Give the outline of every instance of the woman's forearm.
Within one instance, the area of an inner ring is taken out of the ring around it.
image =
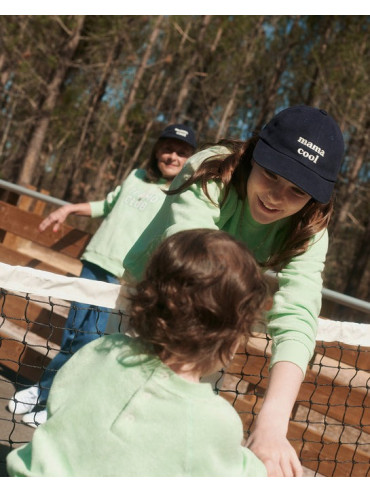
[[[264,399],[262,407],[246,445],[264,462],[269,476],[302,476],[302,468],[295,451],[286,438],[291,412],[295,403],[303,377],[301,369],[293,363],[286,361],[282,361],[275,364],[271,370],[269,384]]]
[[[270,419],[276,423],[274,424],[286,434],[292,409],[297,398],[298,393],[303,379],[303,375],[301,369],[293,363],[286,361],[282,361],[275,364],[271,370],[268,387],[264,398],[264,402],[258,417],[256,427],[259,420]]]

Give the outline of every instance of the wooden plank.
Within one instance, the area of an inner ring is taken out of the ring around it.
[[[30,241],[26,241],[18,250],[18,252],[33,258],[35,262],[40,261],[45,263],[63,271],[68,275],[76,277],[80,276],[82,268],[82,263],[79,259],[71,257],[61,253],[42,246]]]
[[[20,209],[24,211],[32,212],[40,216],[41,216],[45,208],[46,204],[44,201],[38,200],[27,195],[20,195],[17,202],[16,206]],[[4,235],[3,244],[17,250],[28,241],[24,239],[9,232]],[[25,187],[31,190],[36,191],[36,186],[28,185]],[[43,190],[40,192],[49,195],[49,192]]]
[[[48,305],[43,306],[38,303],[33,302],[15,294],[8,293],[0,296],[1,303],[0,307],[1,309],[0,316],[4,319],[15,324],[22,329],[33,333],[46,340],[60,344],[68,310],[67,302],[63,311],[66,313],[62,315],[59,307],[51,312]]]
[[[39,381],[44,369],[55,355],[56,355],[60,348],[57,344],[47,341],[36,334],[25,330],[10,322],[6,321],[0,328],[0,360],[2,365],[23,376],[34,382]]]
[[[0,261],[9,265],[29,267],[62,275],[71,275],[70,273],[51,264],[34,258],[30,256],[5,246],[4,244],[0,244]]]
[[[287,436],[290,442],[295,449],[303,465],[308,468],[316,471],[324,476],[335,477],[345,477],[352,476],[363,477],[369,474],[369,468],[370,454],[354,444],[345,444],[328,440],[309,426],[298,423],[290,422]]]
[[[62,225],[59,231],[55,233],[49,228],[41,234],[38,229],[40,222],[40,216],[29,212],[23,211],[14,206],[0,201],[0,229],[13,233],[41,245],[75,258],[80,257],[92,235],[71,227],[65,224]]]
[[[296,422],[291,420],[288,429],[288,438],[290,442],[295,449],[301,461],[303,466],[308,468],[324,476],[366,476],[369,472],[369,467],[370,453],[369,446],[365,447],[351,443],[340,443],[330,436],[332,426],[327,423],[325,427],[325,432],[315,429],[308,417],[307,424]],[[231,393],[220,390],[220,395],[233,405],[238,413],[243,423],[243,427],[245,431],[249,430],[252,424],[255,414],[259,413],[262,403],[262,399],[259,395],[249,394],[245,395],[241,394],[234,396]],[[257,387],[257,394],[261,393]],[[227,383],[224,387],[228,387]]]
[[[351,366],[365,371],[369,371],[370,367],[370,348],[362,347],[359,349],[355,346],[351,346],[341,343],[339,348],[339,343],[318,342],[316,346],[315,352],[326,356],[330,358],[347,364]]]
[[[44,369],[56,354],[56,351],[50,351],[47,356],[40,354],[35,347],[28,346],[19,341],[13,339],[4,338],[0,328],[1,345],[0,346],[0,358],[1,364],[9,369],[35,383],[39,381],[43,373]]]
[[[319,356],[321,364],[326,366],[317,365],[308,369],[296,401],[303,405],[337,420],[370,432],[370,405],[367,387],[368,373],[361,370],[357,371],[344,363],[338,369],[338,362],[329,358]],[[270,346],[264,338],[250,338],[247,347],[247,354],[236,354],[227,371],[233,375],[240,375],[240,378],[266,389],[268,380],[268,360],[271,354]]]

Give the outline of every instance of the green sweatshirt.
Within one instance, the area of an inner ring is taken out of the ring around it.
[[[81,477],[94,476],[147,476],[266,476],[265,466],[251,451],[241,445],[243,437],[242,423],[235,409],[221,397],[214,394],[209,383],[192,383],[180,377],[155,357],[149,357],[143,353],[138,342],[120,334],[101,338],[86,345],[71,358],[59,371],[55,378],[48,401],[48,420],[37,428],[30,443],[12,451],[7,457],[7,468],[10,476],[77,476]]]
[[[142,169],[136,169],[130,173],[123,183],[116,188],[113,192],[109,193],[105,199],[100,201],[90,202],[92,217],[106,217],[87,246],[81,258],[99,266],[117,277],[122,277],[123,273],[122,260],[129,249],[159,210],[166,196],[162,190],[167,189],[166,180],[162,179],[155,183],[145,182],[146,171]]]
[[[150,225],[139,238],[124,259],[125,276],[140,279],[149,256],[158,244],[164,238],[182,230],[197,228],[207,228],[224,230],[245,243],[259,261],[267,260],[276,244],[281,242],[286,234],[289,218],[265,225],[257,223],[251,216],[248,203],[240,200],[233,186],[224,204],[220,206],[223,195],[223,186],[218,182],[209,182],[208,189],[214,203],[207,198],[198,184],[192,186],[184,192],[167,197],[161,209]],[[268,314],[268,331],[273,339],[271,366],[279,361],[290,361],[299,366],[304,374],[314,349],[318,317],[321,307],[322,273],[328,245],[328,234],[325,230],[313,236],[309,249],[303,254],[293,258],[289,263],[278,275],[279,289],[275,295],[273,307]],[[215,146],[192,156],[170,187],[176,188],[193,173],[196,168],[209,156],[230,153],[225,147]]]

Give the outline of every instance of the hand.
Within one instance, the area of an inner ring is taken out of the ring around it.
[[[91,216],[91,208],[90,203],[80,203],[76,204],[67,204],[59,208],[50,214],[40,223],[39,228],[40,233],[46,230],[50,225],[54,224],[53,228],[53,232],[57,232],[68,216],[69,214],[73,214],[85,216]]]
[[[40,223],[39,227],[39,231],[42,232],[46,230],[50,225],[54,224],[53,228],[53,232],[57,232],[68,216],[71,212],[70,207],[67,205],[59,208],[55,211],[50,214]]]
[[[295,451],[286,438],[289,422],[289,418],[300,387],[303,376],[301,369],[293,363],[286,361],[279,361],[271,369],[268,387],[264,397],[264,401],[251,434],[246,444],[265,465],[269,476],[288,477],[294,476],[299,477],[303,475],[302,467]]]
[[[277,433],[269,427],[261,428],[257,427],[251,434],[246,444],[249,449],[264,463],[269,477],[301,477],[303,473],[302,467],[295,451],[287,439],[283,434]]]

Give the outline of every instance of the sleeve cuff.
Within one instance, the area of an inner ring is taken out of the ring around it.
[[[293,363],[298,366],[301,370],[304,376],[306,372],[307,368],[311,355],[309,351],[305,345],[296,341],[290,341],[284,341],[278,344],[273,346],[271,361],[269,366],[269,370],[278,362],[283,361],[287,361]]]
[[[99,201],[89,202],[91,209],[91,218],[104,216],[104,207],[105,201],[103,200]]]

